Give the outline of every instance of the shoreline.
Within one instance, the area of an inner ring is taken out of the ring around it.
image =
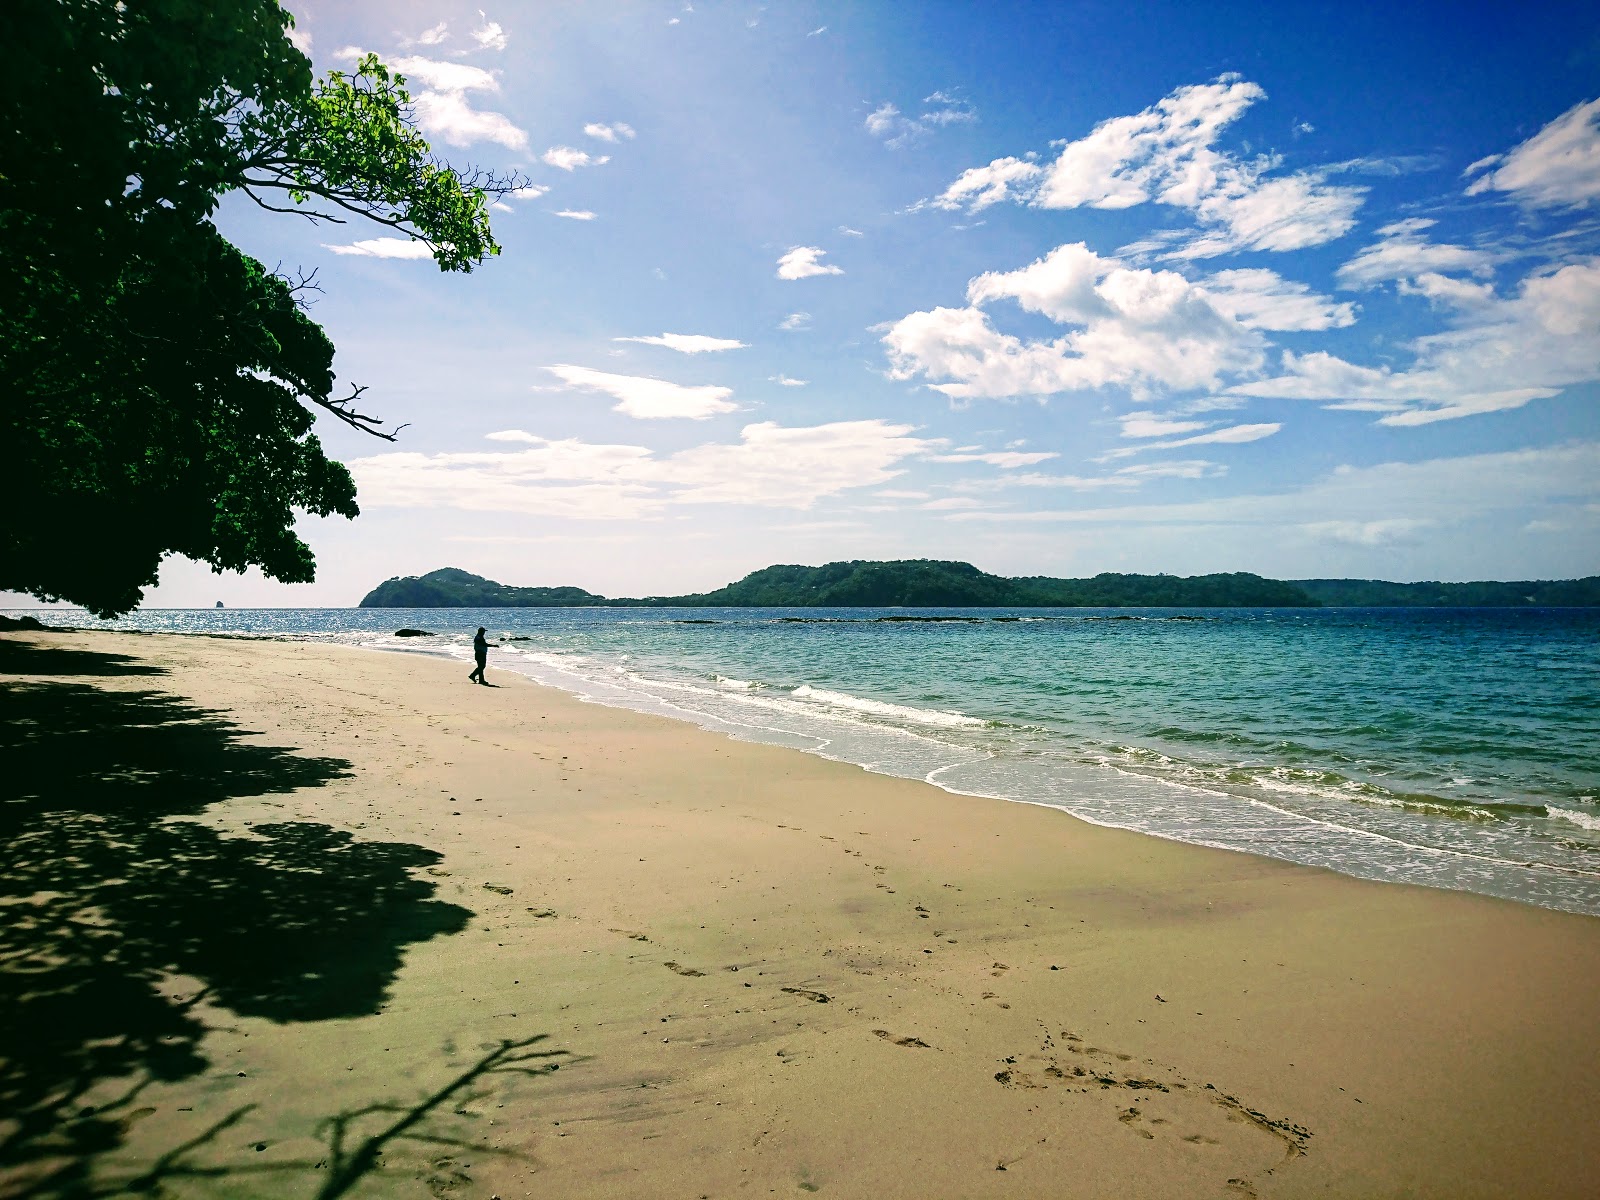
[[[390,1137],[350,1186],[356,1195],[725,1195],[826,1191],[844,1195],[1583,1195],[1600,1166],[1588,1129],[1600,1112],[1600,926],[1595,919],[1462,892],[1371,883],[1328,871],[1099,827],[1027,802],[999,803],[594,702],[524,681],[470,692],[455,661],[290,642],[89,632],[0,638],[13,697],[118,718],[11,728],[62,731],[48,767],[118,802],[145,797],[129,832],[152,863],[183,862],[181,888],[100,848],[107,876],[65,888],[155,944],[142,994],[187,1042],[189,1066],[155,1073],[121,1110],[115,1098],[153,1062],[123,1062],[96,1081],[118,1133],[109,1152],[80,1158],[94,1180],[131,1179],[195,1137],[181,1161],[222,1175],[168,1174],[171,1195],[215,1195],[219,1180],[250,1178],[256,1195],[308,1196],[353,1160],[330,1157],[327,1120],[344,1116],[353,1146],[384,1131],[374,1101],[411,1113],[453,1079],[478,1072],[417,1119],[449,1144]],[[6,903],[43,904],[16,862]],[[212,908],[231,914],[220,930],[189,936]],[[151,892],[131,907],[116,878]]]
[[[753,685],[711,674],[686,645],[674,661],[642,666],[604,646],[581,621],[542,646],[539,638],[513,637],[497,666],[570,693],[635,711],[671,717],[736,739],[789,746],[896,777],[925,780],[956,794],[1053,807],[1091,823],[1212,848],[1260,854],[1374,880],[1401,881],[1506,898],[1557,910],[1600,915],[1600,880],[1591,863],[1596,818],[1584,800],[1517,790],[1450,789],[1497,777],[1494,759],[1451,768],[1463,778],[1429,782],[1427,755],[1410,763],[1425,768],[1408,783],[1406,754],[1362,764],[1360,739],[1321,746],[1332,758],[1293,745],[1297,721],[1259,728],[1290,739],[1291,753],[1282,756],[1260,738],[1234,754],[1191,753],[1128,729],[1060,728],[1060,720],[1028,725],[1028,707],[997,708],[976,692],[923,707],[906,692],[854,689],[847,678],[762,672],[761,659],[719,662],[715,670],[766,682]],[[146,632],[223,636],[191,625],[238,625],[227,637],[370,644],[370,648],[451,658],[448,633],[431,650],[386,636],[393,623],[312,622],[289,630],[260,610],[235,610],[243,620],[214,622],[212,609]],[[1536,751],[1529,749],[1512,769],[1538,772]],[[1575,784],[1586,778],[1569,755],[1561,761]],[[512,625],[524,634],[544,628]]]

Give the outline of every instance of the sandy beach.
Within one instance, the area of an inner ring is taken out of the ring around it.
[[[0,638],[5,754],[0,1193],[31,1196],[99,1195],[140,1188],[165,1196],[428,1197],[836,1195],[855,1197],[1593,1196],[1600,1173],[1600,921],[1472,895],[1389,885],[1092,826],[1053,810],[956,795],[784,749],[739,743],[686,724],[580,702],[489,666],[495,689],[470,686],[464,662],[290,643],[91,633],[40,633]]]

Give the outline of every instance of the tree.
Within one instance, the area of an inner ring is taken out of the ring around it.
[[[272,0],[18,0],[0,7],[0,40],[13,49],[0,88],[0,532],[0,588],[76,602],[105,617],[134,608],[173,551],[236,572],[252,565],[285,582],[312,580],[314,557],[292,529],[295,512],[357,516],[354,483],[344,466],[327,458],[312,430],[318,412],[391,441],[380,420],[357,410],[360,388],[336,396],[332,344],[301,303],[313,279],[276,274],[224,240],[211,221],[222,196],[238,191],[265,209],[326,221],[372,220],[427,243],[442,270],[467,271],[496,253],[486,202],[523,182],[440,163],[414,126],[404,80],[368,55],[351,71],[314,79],[309,60],[287,40],[293,18]]]

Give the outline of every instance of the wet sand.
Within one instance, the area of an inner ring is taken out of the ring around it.
[[[1364,882],[1312,869],[1097,828],[1051,810],[954,795],[787,750],[739,743],[680,723],[587,704],[489,666],[494,690],[467,683],[468,663],[306,645],[163,636],[55,633],[0,638],[5,762],[0,1190],[67,1195],[142,1183],[171,1196],[871,1196],[1593,1196],[1600,1171],[1600,921],[1470,895]]]

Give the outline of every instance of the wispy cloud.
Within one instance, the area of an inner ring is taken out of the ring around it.
[[[618,122],[609,124],[603,123],[589,123],[585,125],[583,131],[587,136],[615,144],[621,139],[634,139],[637,132],[628,124]]]
[[[793,312],[784,317],[780,322],[778,328],[781,330],[791,332],[804,330],[810,327],[812,320],[811,314],[807,312]]]
[[[1466,189],[1469,196],[1498,191],[1529,207],[1576,208],[1600,202],[1600,98],[1571,108],[1508,153],[1478,160],[1466,170],[1469,175],[1494,167],[1474,180]]]
[[[619,400],[613,410],[638,419],[667,419],[680,418],[699,420],[737,410],[738,406],[730,401],[731,388],[712,385],[682,385],[652,377],[614,374],[568,364],[557,364],[547,369],[570,387],[609,395]]]
[[[661,335],[617,337],[612,341],[639,343],[663,347],[687,354],[691,354],[747,348],[747,344],[737,340],[704,335],[689,335],[665,333]]]
[[[580,221],[592,221],[597,217],[595,212],[587,210],[576,210],[564,209],[555,211],[554,215],[563,218]]]
[[[794,378],[781,374],[768,377],[768,381],[786,387],[794,388],[807,386],[809,382],[808,380]]]
[[[388,237],[381,237],[348,244],[323,244],[325,248],[336,254],[396,259],[433,259],[433,251],[426,243],[411,239]]]
[[[881,486],[903,473],[902,463],[923,453],[929,444],[911,435],[914,428],[878,419],[793,427],[764,422],[744,426],[737,442],[700,444],[665,456],[643,446],[593,444],[574,439],[551,439],[519,430],[504,430],[490,436],[499,443],[523,443],[521,450],[432,454],[396,452],[354,460],[350,465],[367,506],[509,512],[583,520],[637,520],[661,515],[673,506],[693,504],[738,505],[805,510],[824,498],[858,488]]]
[[[951,93],[937,91],[924,99],[922,110],[914,115],[906,114],[892,102],[883,102],[864,119],[863,126],[868,133],[880,139],[891,149],[899,149],[914,143],[938,128],[953,124],[971,122],[977,120],[977,112],[969,102]]]

